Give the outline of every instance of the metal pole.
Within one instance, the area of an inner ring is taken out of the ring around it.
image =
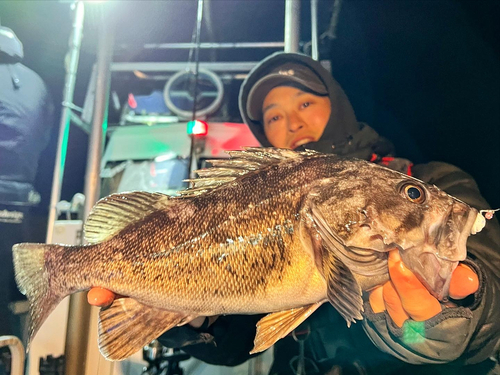
[[[299,52],[300,32],[300,0],[285,0],[285,14],[284,49],[285,52]]]
[[[107,19],[101,21],[100,38],[98,42],[97,61],[97,71],[94,110],[91,132],[89,138],[88,154],[84,193],[85,194],[84,219],[88,216],[100,193],[100,165],[104,136],[107,125],[107,112],[109,97],[111,69],[110,69],[113,52],[113,32],[111,20]],[[66,339],[65,354],[66,363],[65,374],[84,375],[85,371],[90,315],[90,306],[87,302],[85,293],[78,293],[71,296],[69,309],[68,324]]]
[[[195,56],[195,69],[194,74],[195,78],[193,94],[193,100],[192,121],[196,120],[197,95],[198,88],[199,72],[199,49],[201,34],[201,28],[203,17],[203,8],[204,0],[198,0],[197,19],[196,23]]]
[[[57,151],[52,185],[46,241],[48,243],[52,242],[54,226],[56,218],[56,206],[60,199],[66,156],[71,114],[71,110],[67,105],[63,105],[60,122]],[[84,5],[83,1],[77,1],[73,6],[75,10],[73,24],[72,34],[70,38],[69,49],[67,56],[69,56],[68,62],[66,68],[65,84],[63,96],[63,103],[72,103],[78,66],[81,43],[83,35],[84,13]]]
[[[0,348],[7,346],[9,347],[11,354],[11,366],[10,375],[23,375],[24,373],[25,351],[22,343],[18,337],[12,336],[0,336]]]
[[[238,42],[234,43],[230,42],[218,43],[213,43],[200,43],[199,46],[195,43],[165,43],[157,44],[149,43],[144,45],[144,49],[189,49],[193,48],[208,49],[227,49],[250,48],[284,48],[284,42]]]
[[[318,9],[318,0],[311,0],[311,56],[314,60],[318,60],[319,58],[318,45],[318,26],[317,21],[318,13],[317,15]]]

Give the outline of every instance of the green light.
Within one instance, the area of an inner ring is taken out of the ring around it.
[[[189,121],[187,124],[187,134],[190,135],[193,133],[193,129],[195,124],[195,121]]]
[[[60,168],[61,172],[60,176],[61,182],[62,184],[63,173],[65,166],[67,152],[69,136],[70,126],[70,118],[68,115],[67,120],[64,129],[64,131],[61,142],[61,151]]]
[[[425,342],[425,322],[421,322],[417,321],[407,320],[403,325],[403,342],[410,344],[416,344]]]

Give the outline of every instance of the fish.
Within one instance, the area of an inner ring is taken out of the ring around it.
[[[111,307],[100,309],[98,326],[100,352],[109,360],[124,360],[171,328],[185,324],[198,317],[234,314],[267,314],[258,323],[252,354],[267,349],[302,323],[323,303],[330,302],[349,325],[363,318],[363,294],[389,279],[387,261],[389,250],[398,249],[403,261],[438,300],[446,299],[453,270],[466,256],[466,242],[469,235],[480,231],[485,225],[481,214],[474,208],[438,189],[415,178],[370,162],[311,151],[298,151],[270,148],[248,148],[240,151],[229,151],[230,158],[211,161],[212,167],[197,171],[198,178],[189,180],[192,186],[173,198],[164,194],[139,191],[113,194],[97,202],[84,225],[86,245],[70,246],[55,244],[18,244],[13,247],[15,277],[19,290],[27,296],[30,304],[30,341],[57,304],[66,296],[99,285],[127,298],[116,298]]]

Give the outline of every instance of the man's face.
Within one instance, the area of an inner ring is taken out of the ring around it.
[[[304,144],[312,142],[318,141],[323,133],[331,113],[331,103],[327,96],[323,97],[305,92],[297,88],[285,86],[280,86],[271,90],[267,95],[263,103],[263,123],[266,136],[270,143],[275,147],[281,148],[294,149]]]

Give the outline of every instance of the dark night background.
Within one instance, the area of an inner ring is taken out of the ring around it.
[[[483,194],[494,208],[500,207],[500,1],[477,1],[439,0],[429,1],[343,0],[336,39],[322,48],[321,59],[331,59],[333,75],[340,82],[350,99],[360,121],[366,122],[395,143],[398,155],[419,162],[438,160],[455,164],[471,174],[477,181]],[[24,44],[25,64],[37,72],[49,86],[57,109],[52,139],[41,160],[36,188],[42,193],[43,210],[48,206],[64,78],[63,64],[71,28],[70,4],[54,1],[19,1],[0,1],[0,23],[13,29]],[[164,51],[157,53],[142,48],[144,43],[167,42],[190,42],[195,22],[196,0],[171,1],[109,1],[106,5],[117,22],[115,61],[187,61],[187,52]],[[211,18],[213,30],[202,29],[202,41],[230,42],[243,41],[282,41],[284,25],[284,0],[211,0]],[[72,127],[62,195],[62,199],[71,199],[73,194],[83,190],[87,144],[87,136],[78,127]],[[93,9],[87,8],[84,39],[75,94],[75,104],[82,105],[90,72],[95,56],[100,4]],[[217,61],[257,61],[274,50],[217,51]],[[333,1],[319,1],[320,34],[328,27]],[[302,4],[301,41],[310,41],[309,0]],[[210,53],[201,53],[203,60],[210,58]]]

